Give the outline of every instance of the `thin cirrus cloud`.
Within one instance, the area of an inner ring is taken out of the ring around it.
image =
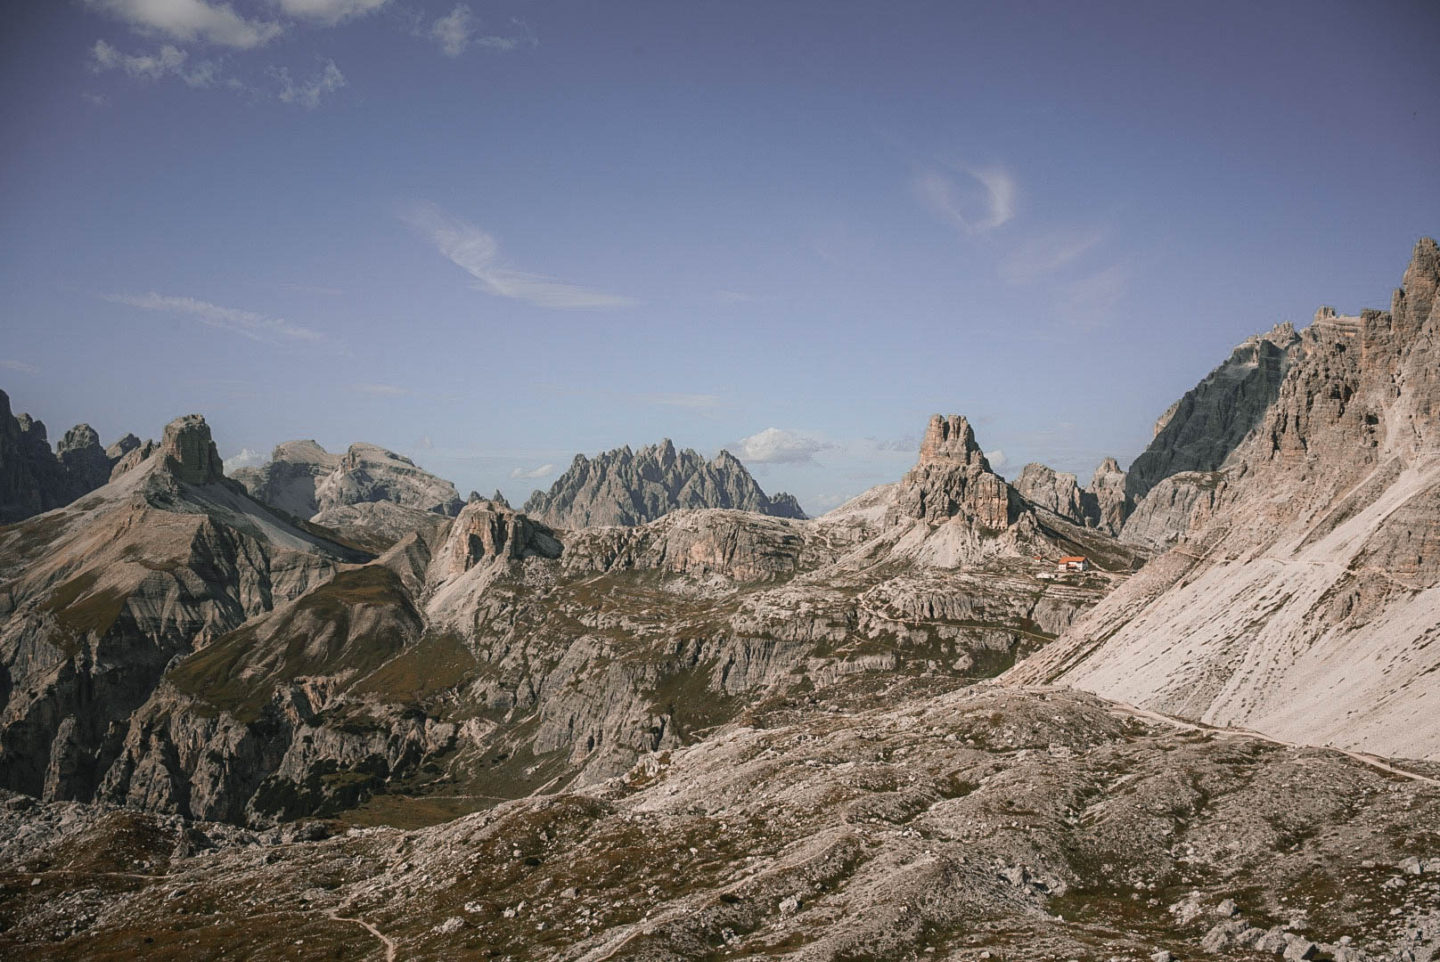
[[[11,359],[0,359],[0,369],[8,370],[19,373],[31,374],[38,373],[38,368],[25,362]]]
[[[476,280],[477,287],[489,294],[548,308],[574,310],[614,309],[639,304],[635,299],[573,285],[544,275],[515,270],[502,261],[497,239],[481,229],[451,216],[432,204],[419,204],[402,213],[402,218],[411,228],[431,242],[441,254]]]
[[[513,480],[535,480],[542,479],[551,475],[555,472],[555,465],[547,463],[530,469],[516,468],[511,471],[509,476]]]
[[[237,334],[256,341],[275,344],[286,342],[317,342],[324,339],[320,333],[280,318],[249,311],[225,307],[189,297],[169,296],[151,292],[143,295],[117,294],[104,295],[104,300],[141,309],[178,315],[192,319],[203,325]]]
[[[939,218],[952,224],[967,234],[981,234],[1004,225],[1014,217],[1017,194],[1017,185],[1012,175],[1002,167],[968,168],[962,171],[967,179],[961,182],[937,170],[926,170],[915,177],[913,186],[918,199]]]
[[[87,5],[128,23],[138,32],[151,35],[159,34],[182,42],[203,42],[236,49],[249,49],[263,45],[281,34],[284,29],[277,22],[247,19],[239,14],[227,3],[212,3],[205,0],[85,0]]]

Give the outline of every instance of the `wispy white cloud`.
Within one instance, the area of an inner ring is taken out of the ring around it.
[[[270,74],[279,84],[279,90],[276,96],[282,102],[312,109],[318,107],[324,97],[344,87],[348,82],[333,60],[323,60],[320,70],[307,81],[299,82],[293,80],[287,68],[281,67],[271,68]]]
[[[286,15],[326,26],[331,26],[346,20],[372,13],[385,6],[390,0],[272,0]]]
[[[983,452],[986,459],[994,469],[998,470],[1004,467],[1008,461],[1008,457],[1003,450],[999,448]]]
[[[103,40],[97,40],[91,50],[92,69],[98,72],[117,69],[134,78],[154,81],[169,75],[177,76],[190,87],[207,87],[215,83],[219,75],[219,65],[208,60],[191,64],[187,53],[170,44],[163,45],[153,54],[125,54]]]
[[[390,384],[380,383],[358,382],[350,385],[351,390],[373,397],[395,398],[408,396],[412,393],[409,389]]]
[[[503,52],[513,50],[522,45],[536,46],[537,42],[533,33],[527,24],[517,19],[511,21],[512,30],[508,35],[480,34],[482,25],[467,3],[457,3],[451,12],[434,20],[424,29],[416,31],[437,43],[444,54],[449,57],[458,57],[471,47],[476,47]]]
[[[545,478],[555,473],[555,464],[547,463],[531,469],[516,468],[511,471],[509,477],[513,480],[536,480]]]
[[[168,296],[151,292],[143,295],[117,294],[104,295],[105,300],[142,309],[170,313],[189,317],[205,325],[238,334],[256,341],[275,343],[299,341],[316,342],[323,340],[323,334],[280,318],[254,312],[224,307],[190,297]]]
[[[815,454],[829,447],[825,442],[811,435],[796,431],[770,427],[739,441],[735,446],[735,453],[743,461],[757,463],[807,463],[813,461]]]
[[[1073,264],[1105,240],[1106,232],[1100,229],[1078,229],[1062,228],[1053,230],[1020,244],[1007,255],[1000,265],[1001,278],[1012,284],[1024,284],[1045,278]]]
[[[223,468],[228,473],[241,468],[255,467],[265,463],[270,459],[263,453],[249,448],[243,448],[236,454],[223,459]]]
[[[183,42],[203,42],[239,49],[249,49],[265,44],[282,33],[282,27],[276,22],[247,19],[236,13],[229,3],[213,3],[206,0],[85,0],[87,5],[129,23],[138,32],[149,35],[159,34]]]
[[[913,184],[916,195],[934,214],[968,234],[980,234],[1001,226],[1014,217],[1017,194],[1017,185],[1012,175],[1002,167],[968,168],[962,172],[969,180],[959,183],[940,171],[932,169],[917,174]]]
[[[433,205],[423,204],[410,208],[401,216],[411,227],[434,244],[441,254],[474,278],[479,289],[496,296],[518,300],[538,306],[561,309],[606,309],[632,306],[638,303],[634,299],[572,285],[543,275],[519,271],[505,265],[500,257],[499,246],[495,238],[479,228],[452,217]]]
[[[38,373],[38,368],[25,362],[11,359],[0,359],[0,369],[29,374]]]
[[[721,290],[716,292],[716,298],[721,301],[727,303],[753,303],[756,299],[754,296],[743,292],[730,290]]]
[[[435,20],[431,27],[431,36],[440,46],[443,53],[450,57],[457,57],[462,54],[470,42],[472,34],[476,27],[475,19],[469,7],[458,3],[450,13]]]

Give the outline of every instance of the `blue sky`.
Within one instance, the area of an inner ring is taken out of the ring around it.
[[[361,439],[397,449],[466,490],[501,488],[514,499],[550,482],[575,454],[669,438],[708,453],[730,446],[769,490],[790,489],[813,512],[905,471],[931,412],[964,413],[1010,477],[1029,459],[1087,476],[1107,453],[1127,464],[1147,443],[1154,418],[1246,336],[1286,319],[1306,324],[1318,305],[1386,307],[1415,239],[1440,231],[1440,11],[1432,2],[1180,4],[728,3],[419,2],[415,0],[22,0],[0,15],[0,388],[58,433],[83,419],[108,442],[127,430],[150,437],[178,413],[204,412],[226,457],[309,436],[334,450]]]

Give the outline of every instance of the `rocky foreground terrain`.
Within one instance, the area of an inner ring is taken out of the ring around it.
[[[9,797],[0,813],[0,950],[14,958],[484,959],[1252,959],[1431,959],[1440,935],[1440,785],[1421,770],[1405,775],[1337,753],[1167,722],[1073,691],[961,688],[936,680],[852,676],[811,696],[766,699],[698,745],[648,755],[627,773],[583,789],[515,800],[435,827],[409,831],[339,820],[297,822],[263,832],[113,808]]]
[[[386,450],[356,444],[343,456],[291,441],[262,469],[227,478],[203,417],[176,419],[159,442],[122,451],[98,486],[0,531],[0,955],[17,958],[1006,959],[1264,959],[1427,962],[1440,953],[1440,750],[1434,646],[1440,389],[1440,250],[1422,240],[1388,312],[1320,313],[1304,332],[1283,326],[1247,342],[1159,421],[1154,442],[1127,472],[1107,458],[1088,485],[1034,464],[1012,485],[993,470],[965,417],[933,416],[911,471],[814,520],[767,499],[736,461],[655,447],[583,460],[523,511],[454,488]],[[17,461],[19,421],[0,469],[14,492],[65,483],[32,441]],[[100,459],[72,454],[77,471],[99,480]],[[80,430],[60,454],[97,448]]]

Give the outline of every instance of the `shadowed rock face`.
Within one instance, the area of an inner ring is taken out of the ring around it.
[[[1131,465],[1125,480],[1125,493],[1133,504],[1141,500],[1160,480],[1183,471],[1211,472],[1219,469],[1234,450],[1259,423],[1277,397],[1299,339],[1292,324],[1283,323],[1263,335],[1252,336],[1235,348],[1231,356],[1173,405],[1156,423],[1154,440]]]
[[[223,464],[211,436],[210,430],[202,415],[192,414],[172,421],[166,426],[160,448],[160,454],[173,474],[183,482],[200,485],[214,483],[224,478]]]
[[[79,424],[67,431],[53,453],[50,449],[45,424],[25,414],[12,415],[8,396],[0,390],[0,523],[10,523],[65,505],[106,483],[116,462],[131,449],[119,450],[120,441],[109,450],[102,448],[97,433],[87,424]]]
[[[805,518],[795,497],[783,492],[768,497],[739,460],[725,450],[709,462],[692,449],[677,450],[669,438],[660,443],[632,452],[628,446],[601,454],[593,459],[578,454],[567,471],[545,492],[535,491],[524,505],[525,512],[553,526],[575,528],[604,525],[635,525],[652,521],[672,510],[718,508],[751,511],[775,517]]]

